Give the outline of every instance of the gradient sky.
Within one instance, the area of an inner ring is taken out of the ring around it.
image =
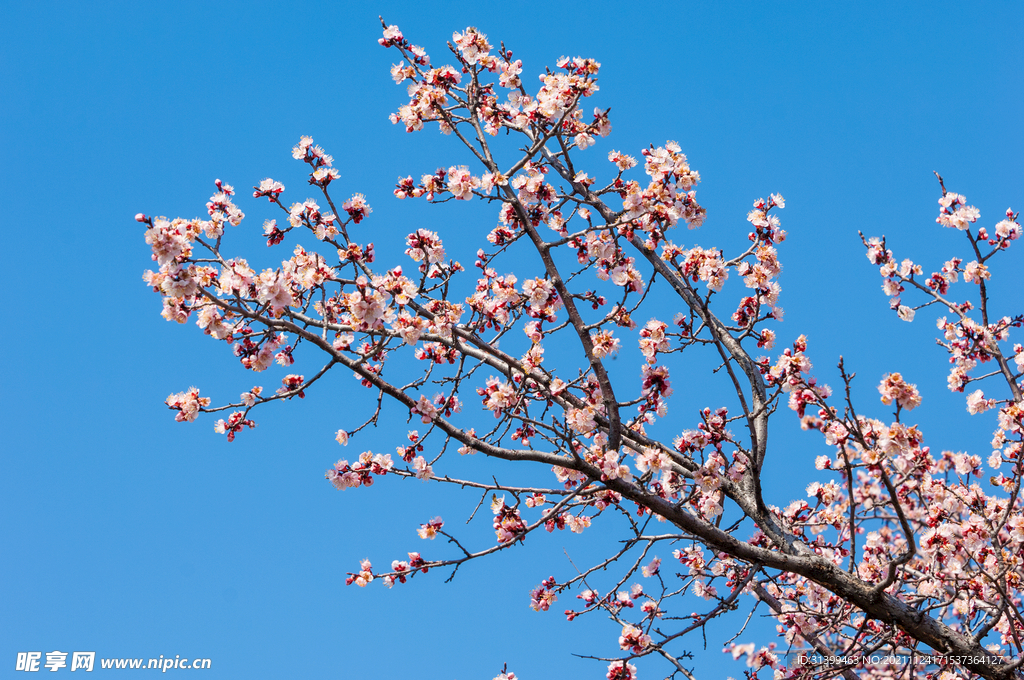
[[[676,240],[708,246],[738,244],[748,231],[744,216],[755,198],[779,191],[788,201],[781,218],[791,237],[780,249],[785,322],[778,327],[779,349],[806,332],[818,375],[833,384],[839,354],[863,377],[862,401],[875,408],[880,375],[897,369],[923,389],[920,423],[933,447],[985,454],[991,422],[966,422],[962,397],[945,390],[945,355],[934,343],[934,314],[925,309],[910,326],[891,314],[856,232],[887,236],[898,257],[912,257],[931,271],[961,248],[959,235],[936,227],[937,170],[994,225],[1008,205],[1023,207],[1024,67],[1019,38],[1024,9],[1020,3],[822,3],[586,3],[587,16],[568,15],[571,4],[507,4],[481,9],[437,3],[413,8],[377,3],[36,3],[4,3],[0,45],[0,184],[4,192],[1,288],[8,293],[0,384],[0,510],[0,676],[9,677],[18,651],[96,651],[99,657],[205,656],[214,662],[208,678],[400,678],[491,680],[505,662],[523,679],[604,676],[606,664],[574,658],[571,654],[615,655],[616,626],[597,619],[566,623],[558,610],[539,615],[528,608],[528,591],[547,576],[572,573],[564,555],[591,557],[616,537],[556,534],[463,568],[451,584],[437,573],[394,589],[345,587],[344,576],[365,556],[380,565],[425,545],[414,536],[418,524],[439,513],[458,525],[477,501],[437,486],[387,478],[372,488],[337,492],[321,478],[342,453],[332,435],[363,396],[345,376],[309,398],[259,412],[260,427],[230,445],[212,431],[213,418],[178,425],[161,402],[192,384],[221,401],[254,384],[221,344],[159,318],[160,301],[139,278],[151,262],[135,213],[191,217],[201,213],[216,177],[235,185],[250,217],[236,234],[236,253],[271,263],[257,233],[266,211],[245,192],[266,175],[283,180],[300,201],[302,168],[289,154],[301,134],[311,135],[336,157],[346,191],[365,193],[375,211],[367,224],[385,262],[401,262],[399,240],[416,225],[439,229],[451,249],[475,252],[494,217],[442,212],[391,197],[395,177],[469,161],[464,152],[433,129],[410,136],[386,119],[405,99],[388,75],[395,55],[377,46],[380,13],[444,64],[444,41],[471,24],[524,60],[524,83],[563,55],[592,57],[603,63],[595,106],[611,107],[614,130],[586,158],[602,171],[610,148],[637,155],[643,146],[677,140],[703,179],[697,195],[710,214],[704,228]],[[783,505],[800,496],[823,445],[782,412],[773,428],[775,466],[766,486],[770,502]],[[690,641],[699,678],[743,673],[719,652],[743,616]],[[1013,252],[996,265],[998,313],[1020,312],[1021,292],[1006,281],[1022,257]],[[677,374],[681,430],[709,398]],[[394,431],[376,433],[358,446],[389,452],[397,443]],[[641,664],[641,678],[664,677],[665,665]],[[747,639],[767,643],[757,620]]]

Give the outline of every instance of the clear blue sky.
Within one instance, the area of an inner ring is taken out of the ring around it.
[[[986,453],[989,424],[952,427],[964,410],[962,396],[946,392],[944,356],[932,343],[934,315],[927,310],[910,326],[892,316],[856,234],[887,235],[898,256],[914,257],[932,271],[961,246],[957,235],[936,227],[936,171],[980,209],[989,227],[1007,207],[1022,208],[1024,65],[1019,37],[1024,8],[1020,3],[802,3],[588,3],[589,17],[565,15],[567,4],[505,5],[488,10],[442,5],[413,10],[376,3],[4,3],[0,47],[0,183],[4,195],[1,288],[7,294],[0,374],[0,677],[10,677],[18,651],[96,651],[99,657],[208,656],[211,678],[400,678],[490,680],[506,660],[522,679],[604,676],[605,666],[569,654],[615,654],[616,627],[597,620],[573,622],[528,610],[528,591],[547,575],[571,572],[563,552],[591,554],[610,536],[583,540],[563,533],[466,568],[448,585],[439,573],[396,589],[344,587],[344,575],[366,556],[381,564],[422,546],[415,526],[438,513],[458,524],[476,501],[427,485],[388,479],[372,488],[335,492],[321,475],[343,452],[331,438],[359,393],[344,379],[304,401],[262,411],[259,428],[230,445],[212,431],[212,418],[179,425],[161,402],[192,383],[222,401],[252,385],[221,344],[159,318],[160,300],[142,285],[141,272],[152,265],[134,214],[199,215],[217,177],[235,185],[250,217],[236,237],[239,254],[269,258],[255,235],[264,213],[244,190],[269,174],[302,195],[301,168],[288,153],[301,134],[311,135],[336,157],[347,190],[367,194],[376,244],[388,255],[417,219],[434,220],[452,248],[474,251],[494,221],[441,223],[423,204],[401,205],[390,194],[395,178],[469,160],[434,130],[410,136],[386,120],[405,94],[388,77],[393,55],[378,46],[380,12],[441,63],[452,32],[473,24],[524,59],[524,82],[563,55],[594,57],[603,64],[597,106],[612,107],[613,134],[592,152],[595,168],[611,148],[635,154],[645,145],[676,139],[704,179],[697,193],[710,216],[702,231],[683,237],[706,246],[736,244],[748,232],[744,217],[753,199],[776,191],[785,195],[782,300],[788,315],[779,330],[780,349],[804,332],[822,378],[832,383],[839,354],[864,378],[865,404],[882,373],[899,369],[925,392],[919,419],[933,447]],[[820,443],[785,412],[773,431],[777,476],[769,480],[770,501],[781,504],[801,495]],[[733,628],[709,632],[708,653],[692,640],[701,677],[723,677],[721,645]],[[380,432],[356,447],[392,451],[394,432]],[[1020,311],[1021,291],[1003,287],[1000,312]],[[664,666],[641,665],[642,678],[664,677]],[[996,266],[1004,274],[1021,265],[1020,252]],[[676,392],[701,402],[677,375]]]

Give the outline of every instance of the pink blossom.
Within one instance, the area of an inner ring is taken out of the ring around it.
[[[612,661],[609,665],[606,675],[607,680],[637,680],[637,670],[635,666],[624,661]]]
[[[457,200],[468,200],[472,198],[473,194],[473,190],[479,188],[481,184],[479,178],[473,177],[465,166],[453,167],[448,169],[448,189]]]
[[[170,395],[165,401],[170,408],[178,411],[174,419],[179,422],[193,422],[197,417],[200,410],[205,407],[210,405],[211,399],[204,397],[199,397],[199,389],[191,386],[188,391]]]
[[[469,27],[463,33],[455,32],[452,37],[453,41],[467,63],[471,65],[476,64],[482,59],[488,55],[491,45],[488,43],[484,34],[478,32],[477,28]]]
[[[623,627],[619,640],[619,645],[621,649],[631,651],[638,654],[651,644],[651,637],[643,632],[638,628],[628,624]]]
[[[432,264],[443,262],[445,253],[441,240],[435,232],[419,229],[407,237],[407,244],[409,248],[405,251],[414,261]]]
[[[986,265],[973,261],[964,266],[964,280],[969,283],[974,282],[979,283],[992,277]]]
[[[915,314],[915,310],[911,308],[901,304],[898,308],[898,316],[903,320],[908,322],[912,322],[914,318]]]
[[[916,386],[905,382],[899,372],[885,375],[878,389],[881,394],[881,401],[885,404],[890,404],[894,401],[900,406],[909,410],[921,404],[921,398]]]
[[[386,26],[383,32],[383,37],[378,41],[382,46],[389,47],[395,44],[402,44],[404,40],[404,37],[397,25]]]
[[[500,417],[504,409],[511,408],[515,403],[517,397],[515,387],[511,384],[501,381],[497,378],[493,376],[487,379],[486,388],[478,388],[477,391],[483,398],[483,409],[492,410],[495,417]]]
[[[435,517],[427,523],[421,525],[417,532],[421,539],[429,540],[433,540],[443,525],[443,520],[439,517]]]
[[[422,456],[417,456],[413,461],[413,466],[416,478],[425,481],[429,480],[433,475],[433,469]]]
[[[967,397],[967,410],[972,415],[984,412],[996,407],[996,401],[993,399],[986,399],[981,389],[974,392]]]
[[[594,349],[594,357],[601,358],[614,354],[620,349],[621,342],[618,338],[614,338],[611,330],[602,330],[591,334],[591,339]]]
[[[240,399],[245,406],[252,406],[256,401],[262,392],[262,387],[256,386],[249,391],[241,394]]]

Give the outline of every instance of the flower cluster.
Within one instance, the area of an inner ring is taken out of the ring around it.
[[[196,418],[203,407],[209,406],[211,402],[210,398],[204,397],[199,397],[199,389],[195,387],[190,387],[187,391],[171,395],[164,401],[170,408],[178,411],[174,419],[179,422],[193,422]]]
[[[892,373],[884,376],[879,388],[882,403],[889,405],[895,401],[898,406],[910,410],[920,405],[921,397],[916,386],[905,382],[899,373]]]
[[[963,231],[967,230],[971,224],[976,222],[980,216],[980,211],[973,206],[967,206],[965,197],[959,194],[948,192],[939,199],[940,213],[936,219],[937,223],[945,227],[953,228]]]
[[[420,529],[417,530],[419,537],[426,540],[433,540],[437,535],[444,523],[440,517],[436,517],[425,524],[421,524]]]
[[[556,582],[553,576],[542,581],[541,585],[530,593],[531,600],[530,605],[534,611],[547,611],[550,607],[557,599],[557,595],[555,591]]]
[[[372,475],[384,476],[394,467],[390,454],[373,454],[368,451],[361,454],[358,460],[350,466],[347,460],[339,460],[334,467],[328,470],[325,477],[339,490],[361,486],[371,486],[373,482]]]
[[[517,540],[522,540],[526,531],[526,527],[517,508],[506,504],[503,497],[494,496],[491,503],[491,509],[494,515],[493,524],[498,543],[507,543]]]

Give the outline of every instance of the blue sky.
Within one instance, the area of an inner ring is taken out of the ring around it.
[[[963,398],[945,391],[945,363],[928,309],[910,326],[890,313],[856,233],[888,236],[891,248],[933,270],[961,248],[958,235],[936,227],[937,170],[980,211],[990,227],[1009,204],[1020,210],[1024,63],[1016,30],[1024,24],[1024,8],[1018,3],[860,3],[843,10],[831,3],[653,4],[590,3],[586,18],[549,4],[485,9],[440,5],[414,9],[376,3],[6,3],[0,46],[0,182],[4,188],[1,288],[8,293],[0,397],[3,474],[0,478],[0,668],[11,669],[18,651],[96,651],[99,657],[208,656],[216,679],[253,677],[491,679],[505,662],[522,678],[603,677],[605,666],[570,654],[614,654],[614,625],[529,611],[527,592],[546,576],[570,571],[564,555],[595,555],[615,537],[555,535],[463,569],[451,584],[438,573],[396,589],[344,587],[344,575],[366,556],[381,564],[420,547],[414,528],[437,513],[461,522],[477,499],[390,478],[372,488],[335,492],[321,475],[342,452],[331,438],[363,396],[345,377],[303,401],[262,411],[259,428],[228,445],[206,418],[190,425],[175,424],[162,399],[193,384],[223,401],[252,385],[222,345],[159,318],[160,300],[143,286],[140,273],[151,265],[135,213],[191,217],[201,212],[216,177],[236,186],[249,218],[236,234],[237,253],[271,264],[256,232],[266,213],[244,190],[269,175],[302,194],[302,168],[288,153],[301,134],[311,135],[335,156],[347,191],[365,193],[375,211],[368,222],[383,262],[404,262],[397,244],[413,226],[439,229],[453,251],[475,253],[494,217],[397,202],[390,194],[396,177],[469,161],[458,147],[432,130],[410,136],[386,120],[405,94],[388,76],[394,56],[377,45],[380,13],[441,63],[450,33],[472,24],[524,60],[524,83],[563,55],[592,57],[603,63],[596,105],[612,108],[613,134],[591,151],[595,169],[611,148],[633,153],[675,139],[704,179],[697,193],[710,218],[685,244],[738,246],[748,232],[744,218],[754,198],[778,191],[788,199],[782,220],[791,237],[780,249],[785,322],[778,327],[780,349],[805,332],[820,376],[833,383],[839,354],[864,378],[862,400],[875,405],[874,385],[884,372],[900,370],[925,393],[919,421],[934,447],[985,453],[990,423],[962,422]],[[781,413],[772,433],[777,452],[768,500],[785,504],[811,479],[820,440],[799,432],[794,416]],[[731,623],[691,643],[704,678],[722,676],[720,645],[736,628]],[[1020,252],[996,264],[1000,313],[1020,312],[1021,292],[1006,283]],[[677,376],[678,412],[690,428],[693,408],[718,405]],[[389,451],[398,443],[393,428],[362,440],[358,447]],[[641,677],[663,677],[664,667],[646,664]]]

